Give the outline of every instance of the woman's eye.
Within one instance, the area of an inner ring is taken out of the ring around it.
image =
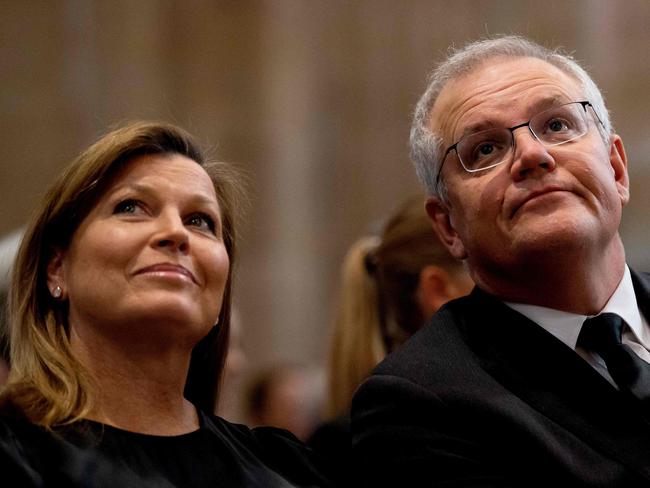
[[[142,204],[138,201],[134,199],[127,199],[120,202],[115,206],[114,213],[117,214],[123,213],[127,214],[131,214],[135,213],[140,209]]]
[[[200,213],[191,215],[186,221],[187,225],[193,226],[203,230],[206,230],[215,233],[215,223],[213,219],[209,216],[205,214]]]

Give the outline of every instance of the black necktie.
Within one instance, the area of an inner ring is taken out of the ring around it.
[[[586,320],[583,325],[578,338],[577,345],[591,351],[598,353],[603,359],[611,376],[622,392],[630,393],[639,399],[650,399],[650,365],[639,357],[626,345],[622,344],[621,337],[622,337],[623,319],[614,313],[604,313],[595,317]]]

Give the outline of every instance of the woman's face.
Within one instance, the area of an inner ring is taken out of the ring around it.
[[[50,263],[48,270],[48,284],[50,289],[60,286],[69,305],[68,321],[72,332],[79,336],[89,333],[132,338],[137,335],[142,340],[170,340],[191,347],[209,332],[218,319],[229,269],[229,259],[222,236],[221,212],[212,182],[203,168],[193,160],[177,154],[143,155],[128,163],[117,173],[108,189],[75,232],[68,249],[56,255]]]

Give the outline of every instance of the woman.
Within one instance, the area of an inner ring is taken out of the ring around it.
[[[473,285],[463,263],[453,258],[438,239],[425,212],[422,197],[415,197],[403,203],[391,216],[379,236],[364,236],[351,246],[343,263],[339,293],[339,300],[329,356],[327,413],[330,420],[316,431],[309,442],[313,448],[330,461],[331,466],[340,473],[339,478],[345,478],[350,444],[349,410],[354,391],[379,362],[420,328],[446,302],[469,292]]]
[[[208,161],[188,133],[167,124],[134,123],[107,134],[78,157],[54,183],[25,234],[15,263],[10,299],[11,374],[0,398],[0,469],[20,486],[316,486],[325,484],[311,462],[310,454],[294,437],[276,429],[248,429],[211,415],[228,344],[233,266],[236,252],[235,214],[240,205],[241,190],[230,166]]]

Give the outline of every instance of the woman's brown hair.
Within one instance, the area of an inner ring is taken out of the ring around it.
[[[243,196],[237,172],[228,164],[210,161],[190,134],[170,123],[134,122],[116,129],[106,134],[76,158],[50,187],[25,233],[14,264],[9,299],[9,333],[11,370],[8,383],[0,397],[0,405],[4,411],[27,418],[31,422],[49,428],[57,425],[68,424],[85,417],[95,405],[91,382],[81,365],[72,354],[68,338],[67,309],[65,303],[52,299],[47,284],[47,266],[54,251],[66,249],[78,227],[107,189],[115,172],[135,158],[147,154],[179,154],[195,161],[203,167],[212,180],[222,214],[224,243],[231,262],[217,326],[194,347],[185,388],[185,396],[198,407],[209,412],[213,411],[228,344],[232,288],[232,272],[235,260],[237,237],[234,226]]]

